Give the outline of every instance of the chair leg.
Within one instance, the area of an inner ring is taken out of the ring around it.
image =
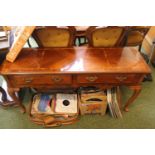
[[[78,41],[78,46],[84,45],[88,42],[87,41],[86,37],[82,36],[77,36],[76,38]],[[75,41],[75,45],[77,45],[76,40]],[[82,40],[82,41],[81,42],[81,40]]]
[[[29,38],[27,42],[29,47],[31,48],[30,40]]]
[[[86,45],[87,41],[86,37],[84,37],[84,38],[84,42]]]
[[[82,38],[78,37],[79,47],[81,44],[81,39]]]
[[[83,45],[84,45],[88,42],[87,41],[86,37],[81,37],[80,38],[80,45],[78,46]],[[81,38],[83,39],[83,42],[81,42]]]
[[[142,43],[141,45],[140,43],[138,51],[139,50],[141,52]]]

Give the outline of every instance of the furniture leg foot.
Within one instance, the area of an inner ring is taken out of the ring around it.
[[[129,110],[126,106],[124,109],[125,112],[129,112]]]
[[[26,111],[25,106],[24,108],[20,108],[22,109],[20,110],[22,114],[26,113]]]
[[[16,92],[19,92],[19,89],[8,88],[8,92],[11,97],[12,97],[14,104],[14,106],[19,106],[21,110],[22,113],[25,113],[26,111],[25,107],[21,102],[19,98],[19,97],[16,96]]]
[[[124,111],[128,112],[129,111],[129,107],[128,109],[129,105],[131,105],[136,98],[137,98],[140,93],[142,88],[140,87],[142,86],[129,86],[129,90],[130,89],[134,91],[132,95],[128,100],[124,108]]]

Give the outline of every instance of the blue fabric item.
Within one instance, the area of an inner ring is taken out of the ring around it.
[[[44,94],[40,96],[42,97],[41,98],[38,106],[38,110],[41,112],[46,112],[46,107],[47,107],[50,100],[50,99],[49,95]]]
[[[14,41],[14,36],[15,30],[11,30],[10,33],[9,41],[10,45],[10,47],[11,47]]]

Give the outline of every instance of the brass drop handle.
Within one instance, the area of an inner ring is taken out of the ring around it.
[[[127,77],[125,76],[116,76],[116,79],[121,82],[127,79]]]
[[[63,79],[59,77],[53,77],[52,80],[56,83],[58,83],[62,81]]]
[[[93,82],[97,80],[99,78],[96,76],[90,76],[88,77],[85,78],[90,82]]]
[[[34,80],[32,79],[27,79],[26,78],[25,83],[30,83]]]

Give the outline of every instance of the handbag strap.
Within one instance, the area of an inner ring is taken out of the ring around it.
[[[60,119],[59,117],[49,116],[42,116],[36,115],[38,116],[30,116],[30,120],[36,124],[41,125],[42,125],[47,128],[51,127],[55,127],[63,125],[67,125],[72,124],[78,121],[78,117],[77,116],[70,118],[65,119],[64,117],[64,119]],[[50,118],[51,117],[51,121],[52,119],[51,123],[50,121],[47,121],[45,120]]]

